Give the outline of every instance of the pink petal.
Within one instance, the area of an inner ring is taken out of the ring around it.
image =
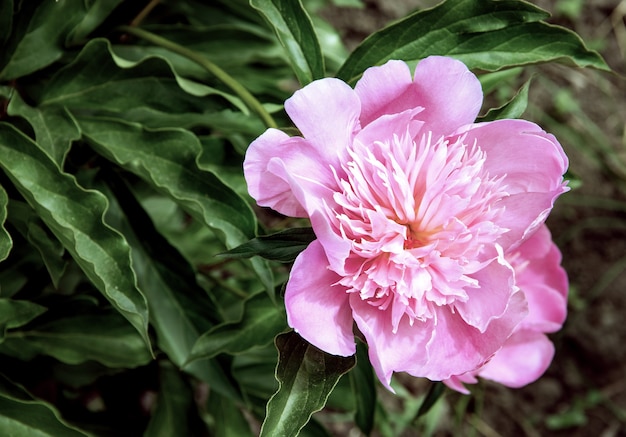
[[[415,104],[425,108],[421,118],[433,133],[435,139],[440,135],[450,134],[463,125],[474,122],[480,110],[483,99],[481,84],[473,73],[461,62],[451,58],[438,56],[431,56],[419,62],[415,71],[414,79],[417,95]]]
[[[393,114],[418,107],[420,103],[416,102],[416,94],[409,68],[404,61],[392,60],[381,66],[368,68],[355,86],[355,91],[359,98],[362,106],[360,120],[363,127],[383,115]]]
[[[431,56],[420,61],[416,68],[413,82],[408,67],[404,62],[392,60],[381,66],[367,69],[356,85],[355,90],[362,102],[361,122],[363,126],[384,115],[399,113],[409,109],[422,107],[424,110],[420,117],[434,134],[435,139],[442,135],[451,133],[461,126],[474,121],[481,107],[483,96],[481,86],[475,75],[469,71],[465,65],[459,61],[449,58],[437,56]]]
[[[292,268],[290,278],[286,286],[285,299],[288,324],[306,340],[315,346],[331,354],[343,356],[349,356],[355,353],[356,347],[352,330],[353,320],[345,287],[335,284],[341,278],[328,269],[328,262],[320,244],[316,239],[298,256]]]
[[[324,198],[332,197],[332,192],[329,188],[335,184],[334,176],[329,168],[324,165],[323,159],[318,152],[308,141],[298,137],[289,137],[280,131],[273,129],[269,129],[248,147],[243,166],[249,192],[260,206],[267,206],[287,216],[302,217],[308,217],[311,211],[317,209]]]
[[[407,370],[407,372],[416,376],[424,376],[432,380],[445,380],[454,375],[459,375],[476,369],[484,364],[502,345],[527,314],[527,306],[523,294],[518,292],[513,295],[503,316],[490,322],[484,333],[469,325],[457,314],[451,312],[448,307],[442,307],[437,313],[437,324],[435,328],[435,334],[428,345],[428,361],[426,365]]]
[[[561,328],[567,313],[567,299],[568,285],[567,274],[561,266],[561,255],[556,245],[552,242],[550,233],[546,226],[542,226],[512,254],[514,265],[518,265],[516,283],[524,293],[529,305],[529,314],[522,324],[524,328],[542,332],[554,332]]]
[[[396,333],[392,332],[391,311],[382,311],[361,299],[358,294],[350,294],[350,301],[354,319],[359,329],[367,340],[369,357],[371,363],[379,379],[388,390],[394,392],[390,385],[393,372],[401,372],[420,364],[424,365],[427,361],[426,346],[432,334],[433,324],[432,319],[424,322],[415,322],[412,326],[406,317],[401,320]]]
[[[268,170],[269,162],[275,158],[276,151],[286,148],[286,143],[289,139],[288,135],[276,129],[268,129],[254,141],[248,147],[243,165],[244,174],[247,184],[249,193],[257,202],[261,206],[270,207],[286,215],[298,217],[306,217],[307,213],[293,195],[284,171],[280,174],[276,174]]]
[[[499,241],[505,251],[533,233],[545,220],[558,196],[568,190],[563,181],[563,175],[567,168],[568,162],[560,145],[553,136],[546,133],[533,123],[522,120],[500,120],[492,122],[473,125],[467,135],[466,143],[471,144],[475,141],[486,154],[485,167],[492,177],[505,176],[504,183],[510,196],[501,201],[505,208],[504,214],[498,222],[500,226],[510,229]]]
[[[326,167],[330,164],[338,168],[338,156],[352,140],[353,134],[360,129],[358,118],[361,110],[361,104],[354,90],[344,82],[334,78],[325,78],[311,83],[296,92],[285,103],[285,110],[303,135],[318,151],[322,164]]]
[[[513,269],[502,257],[493,261],[487,266],[470,277],[478,280],[479,288],[466,288],[468,298],[466,302],[458,302],[454,305],[456,310],[466,323],[476,328],[481,332],[485,332],[491,321],[501,317],[507,309],[511,297],[516,290]]]
[[[502,348],[477,374],[481,377],[492,380],[507,386],[515,388],[521,387],[537,380],[548,368],[554,355],[554,346],[544,334],[527,330],[521,330],[510,337]]]

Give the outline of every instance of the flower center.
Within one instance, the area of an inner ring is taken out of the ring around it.
[[[342,165],[344,177],[336,176],[338,189],[334,196],[335,205],[328,212],[331,223],[338,234],[352,242],[352,248],[343,268],[348,273],[338,282],[381,310],[391,309],[394,330],[403,316],[408,316],[411,322],[431,318],[436,307],[467,300],[466,288],[479,286],[471,276],[495,256],[495,244],[498,237],[507,230],[495,224],[502,209],[498,201],[507,195],[502,178],[491,178],[484,167],[485,154],[476,144],[466,145],[463,137],[434,140],[429,132],[416,141],[408,135],[364,145],[357,140],[348,149],[349,160]]]

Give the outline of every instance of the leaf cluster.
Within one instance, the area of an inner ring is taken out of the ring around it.
[[[546,13],[522,1],[449,0],[432,9],[418,11],[370,36],[350,54],[341,44],[339,34],[314,13],[320,2],[294,0],[170,0],[143,2],[112,0],[0,0],[0,403],[0,435],[254,435],[327,435],[328,431],[310,415],[329,404],[349,417],[366,435],[372,431],[378,404],[373,374],[362,344],[356,358],[331,357],[289,332],[280,291],[287,278],[289,264],[315,237],[310,228],[282,228],[270,235],[267,212],[256,210],[246,191],[241,165],[247,145],[268,126],[290,127],[281,104],[295,89],[319,78],[335,75],[353,83],[366,68],[396,57],[412,63],[430,54],[454,55],[476,70],[518,72],[513,67],[534,63],[563,60],[582,67],[609,68],[570,31],[544,23]],[[528,83],[510,103],[486,115],[487,119],[521,116],[528,94]],[[486,87],[504,78],[500,72],[481,77]]]

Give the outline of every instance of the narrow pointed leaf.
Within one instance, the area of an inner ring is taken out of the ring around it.
[[[270,235],[257,237],[226,252],[220,254],[217,256],[228,258],[248,258],[257,255],[270,260],[286,263],[293,262],[300,252],[302,252],[316,237],[312,228],[293,228]]]
[[[477,119],[478,122],[482,122],[491,121],[499,119],[513,119],[520,118],[526,109],[528,104],[528,96],[531,80],[528,80],[520,89],[512,99],[499,108],[491,108],[484,116]]]
[[[141,125],[128,123],[113,119],[80,117],[78,121],[83,135],[99,153],[133,173],[170,196],[193,216],[223,236],[226,246],[232,248],[254,237],[256,232],[256,220],[251,208],[237,193],[221,181],[214,173],[200,169],[196,161],[201,152],[201,146],[197,137],[188,131],[180,129],[166,129],[154,130],[144,129]],[[273,281],[271,271],[266,263],[256,260],[252,265],[268,290],[273,290]]]
[[[197,340],[192,350],[190,360],[212,357],[221,353],[237,354],[259,346],[265,345],[271,342],[275,336],[287,327],[284,308],[278,306],[263,292],[252,297],[245,302],[243,315],[241,321],[234,323],[228,323],[217,326],[204,334]]]
[[[43,222],[31,207],[24,202],[18,201],[12,201],[9,206],[9,215],[8,220],[33,247],[37,249],[55,287],[58,286],[60,279],[66,268],[67,262],[63,257],[65,252],[64,248],[60,241],[49,231]]]
[[[157,397],[155,409],[151,416],[151,419],[143,436],[146,437],[169,437],[177,435],[184,436],[195,435],[191,432],[193,423],[189,420],[194,414],[195,406],[193,402],[193,394],[190,388],[178,370],[170,363],[166,361],[161,361],[159,371],[160,388]],[[195,420],[199,423],[199,417]]]
[[[26,324],[46,311],[46,308],[33,302],[22,300],[16,300],[4,298],[0,298],[0,342],[2,341],[6,329],[16,328]]]
[[[60,171],[54,162],[34,142],[10,125],[4,123],[0,125],[0,166],[9,177],[22,195],[69,252],[90,280],[111,303],[135,328],[149,345],[147,330],[148,312],[145,298],[136,285],[136,279],[131,263],[129,246],[122,236],[104,223],[103,216],[107,207],[107,202],[104,196],[96,191],[86,191],[79,187],[73,177]]]
[[[261,436],[296,436],[308,421],[313,413],[323,408],[329,395],[342,375],[351,369],[355,364],[355,356],[343,357],[330,355],[311,345],[294,332],[279,335],[276,339],[276,345],[279,351],[279,360],[276,370],[276,377],[279,382],[279,389],[270,400],[267,405],[267,413],[261,431]]]
[[[362,342],[357,342],[356,366],[349,372],[350,382],[356,406],[355,417],[355,423],[365,435],[370,435],[374,425],[374,419],[377,402],[376,389],[374,372],[368,358],[366,346]]]
[[[58,410],[52,405],[46,402],[34,399],[25,389],[15,384],[4,376],[0,374],[0,435],[15,437],[54,437],[58,436],[77,437],[85,437],[89,435],[63,421]]]
[[[442,55],[454,57],[462,61],[472,69],[497,70],[504,67],[551,61],[566,61],[581,67],[593,67],[604,70],[610,70],[599,54],[586,48],[583,42],[575,33],[562,27],[550,25],[540,20],[548,18],[548,13],[529,3],[515,0],[448,0],[433,8],[416,12],[397,22],[371,35],[352,52],[337,74],[343,80],[354,82],[368,67],[382,64],[390,59],[401,59],[407,61],[415,61],[431,55]]]
[[[219,318],[218,312],[203,289],[198,286],[194,271],[184,258],[156,231],[149,217],[139,204],[122,179],[113,172],[106,172],[103,176],[110,187],[96,187],[109,198],[110,206],[107,212],[107,221],[122,233],[132,248],[132,259],[139,286],[145,293],[149,306],[151,326],[155,329],[158,346],[177,367],[181,368],[187,360],[194,344],[202,332],[212,326]],[[240,395],[225,375],[225,371],[216,360],[202,360],[187,366],[185,371],[210,384],[213,389],[234,399],[239,399]]]
[[[132,368],[149,363],[152,358],[140,335],[116,312],[100,314],[81,315],[66,317],[33,327],[24,331],[13,331],[6,334],[4,343],[0,344],[0,351],[26,359],[30,359],[38,355],[49,355],[66,364],[80,364],[92,360],[113,368]]]
[[[325,73],[320,45],[315,32],[311,19],[302,5],[301,0],[250,0],[250,4],[262,14],[273,28],[279,40],[287,52],[295,74],[302,86],[307,84],[314,80],[323,78]]]
[[[7,109],[8,115],[21,116],[27,120],[31,125],[35,133],[35,139],[37,143],[54,161],[60,167],[62,167],[66,156],[70,148],[72,142],[80,138],[80,133],[76,124],[66,109],[62,107],[51,107],[37,108],[27,105],[17,93],[12,98]]]
[[[84,2],[60,1],[44,1],[33,7],[23,7],[17,12],[26,17],[27,28],[11,53],[4,54],[10,56],[0,74],[0,79],[4,80],[17,78],[29,74],[47,66],[60,58],[63,54],[66,35],[79,20],[84,13]],[[14,29],[14,37],[19,34]]]
[[[430,410],[441,397],[445,393],[446,387],[442,382],[433,382],[416,415],[416,419],[428,413]]]
[[[232,436],[243,437],[254,437],[249,424],[242,412],[232,400],[227,399],[215,392],[211,392],[207,405],[207,410],[212,417],[213,421],[212,431],[211,435],[214,437],[228,437]]]
[[[10,235],[4,226],[7,216],[7,211],[8,197],[6,192],[4,188],[0,185],[0,262],[7,258],[10,252],[13,243]]]

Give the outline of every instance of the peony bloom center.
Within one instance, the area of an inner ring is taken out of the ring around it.
[[[381,310],[391,310],[393,330],[396,331],[401,319],[406,316],[412,325],[415,319],[422,321],[435,317],[435,307],[468,301],[467,288],[479,288],[478,281],[471,275],[498,256],[497,238],[508,230],[495,224],[503,210],[498,201],[508,195],[502,178],[492,178],[484,167],[486,155],[476,143],[466,144],[464,136],[434,139],[431,131],[413,137],[408,134],[401,136],[394,135],[392,139],[365,144],[356,139],[346,150],[346,158],[339,169],[333,169],[337,186],[333,199],[335,204],[326,206],[326,213],[335,233],[351,243],[351,250],[341,269],[344,273],[339,281],[351,293],[358,293],[361,299]]]

